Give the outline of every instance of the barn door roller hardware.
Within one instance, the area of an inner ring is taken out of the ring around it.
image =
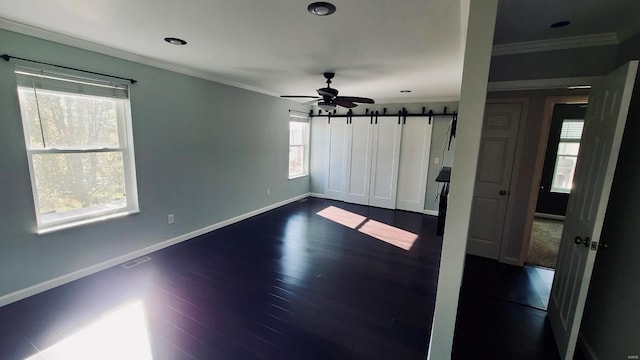
[[[377,123],[377,117],[386,117],[397,116],[399,123],[403,123],[406,124],[406,119],[409,117],[428,117],[430,125],[435,117],[450,116],[455,121],[457,121],[457,111],[449,112],[445,106],[443,112],[436,113],[432,110],[428,110],[424,106],[421,113],[410,113],[403,107],[397,114],[387,113],[387,108],[383,108],[381,114],[378,110],[374,111],[367,108],[363,114],[355,114],[351,109],[345,114],[337,114],[336,109],[329,113],[326,113],[319,109],[316,114],[312,109],[309,114],[310,117],[322,117],[335,118],[344,117],[348,118],[348,122],[351,123],[353,117],[369,117],[372,124]]]

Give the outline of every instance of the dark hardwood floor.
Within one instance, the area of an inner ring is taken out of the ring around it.
[[[152,260],[128,269],[115,267],[15,303],[0,308],[0,359],[23,359],[35,355],[34,359],[49,359],[73,333],[94,332],[90,325],[99,323],[125,308],[126,317],[136,320],[135,309],[142,314],[153,359],[359,359],[424,359],[427,349],[434,303],[441,244],[441,238],[435,236],[436,218],[406,212],[385,210],[316,199],[289,205],[151,254]],[[315,214],[330,206],[334,206],[418,235],[412,247],[407,251],[360,232],[362,225],[352,229]],[[111,337],[140,326],[133,322],[121,325]],[[99,347],[93,357],[110,350]],[[136,300],[139,307],[129,307]]]
[[[520,267],[500,263],[496,261],[467,254],[459,304],[452,359],[500,359],[547,360],[560,359],[549,323],[546,319],[546,311],[553,278],[553,270],[528,266]]]
[[[435,236],[437,218],[400,211],[392,211],[318,199],[306,199],[151,254],[151,260],[128,269],[117,266],[4,307],[0,308],[0,359],[40,360],[69,359],[63,352],[64,348],[77,350],[81,359],[420,359],[426,357],[432,319],[442,239]],[[504,271],[492,280],[496,270],[496,263],[469,257],[462,289],[453,355],[453,359],[553,359],[558,358],[544,311],[503,299],[499,294],[518,282]],[[375,238],[398,237],[403,239],[399,246],[406,246],[412,232],[418,237],[408,251]],[[332,206],[346,211],[333,212],[335,222],[316,213]],[[518,292],[524,294],[533,288],[520,283]]]

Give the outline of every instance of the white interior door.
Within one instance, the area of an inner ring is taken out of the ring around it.
[[[402,131],[402,126],[396,118],[385,117],[377,119],[376,123],[373,127],[373,140],[371,178],[371,186],[369,200],[369,205],[379,207],[390,209],[395,209],[397,189],[399,161],[400,157],[400,146]]]
[[[477,172],[471,211],[467,249],[467,253],[494,259],[498,259],[504,230],[506,212],[510,190],[510,185],[519,125],[522,114],[523,103],[518,102],[512,103],[490,103],[486,105],[483,126]]]
[[[423,213],[424,209],[425,197],[428,175],[428,171],[430,155],[430,148],[432,132],[432,127],[427,117],[409,117],[403,125],[400,154],[396,209]]]
[[[348,126],[347,133],[348,143],[347,147],[348,151],[346,171],[347,176],[346,183],[347,184],[344,201],[364,205],[369,205],[372,158],[373,134],[374,131],[369,118],[360,117],[354,118]]]
[[[329,142],[326,168],[327,172],[325,190],[325,196],[330,199],[344,201],[346,189],[347,169],[347,161],[349,153],[349,138],[347,118],[332,118],[329,125]]]
[[[638,61],[633,61],[599,80],[590,90],[589,101],[572,190],[568,205],[548,310],[548,315],[560,354],[563,359],[572,359],[577,339],[604,218],[621,142],[638,65]]]

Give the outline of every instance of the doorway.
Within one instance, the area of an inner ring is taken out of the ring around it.
[[[582,104],[558,104],[554,106],[546,144],[546,149],[534,217],[526,260],[527,264],[554,269],[558,252],[568,200],[570,195],[586,110],[586,103]]]

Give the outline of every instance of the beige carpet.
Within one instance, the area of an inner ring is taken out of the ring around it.
[[[533,225],[526,263],[533,265],[541,266],[555,269],[555,265],[563,226],[563,221],[540,218],[536,217]]]

